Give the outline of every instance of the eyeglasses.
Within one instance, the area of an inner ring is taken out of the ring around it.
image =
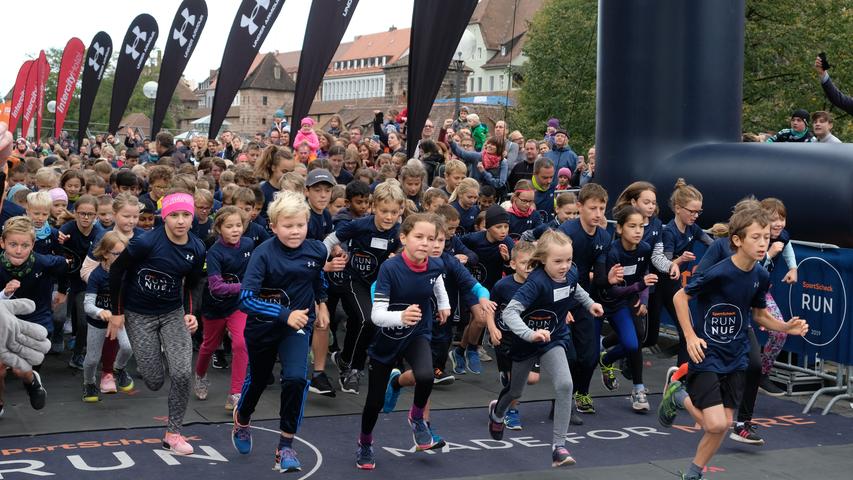
[[[515,201],[520,204],[527,205],[531,204],[534,200],[524,199],[520,198],[516,198]]]
[[[703,210],[702,209],[696,210],[692,210],[685,207],[681,207],[686,211],[690,214],[690,215],[698,217],[699,216],[703,213]]]
[[[434,128],[434,126],[432,125],[424,125],[423,129],[424,128]]]
[[[95,212],[81,212],[77,211],[76,214],[81,217],[84,218],[93,218],[97,215],[96,214]]]

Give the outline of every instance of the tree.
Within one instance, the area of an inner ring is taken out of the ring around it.
[[[746,0],[746,19],[742,125],[745,132],[777,131],[787,127],[791,112],[800,107],[810,111],[831,110],[836,117],[833,132],[843,140],[853,142],[853,122],[849,116],[831,106],[825,99],[812,65],[818,52],[826,52],[833,66],[831,74],[841,89],[853,93],[853,54],[849,47],[849,35],[853,30],[853,10],[846,0],[829,0],[805,5],[794,0]],[[569,132],[571,146],[580,153],[594,144],[595,122],[597,0],[548,0],[531,22],[524,51],[529,60],[524,67],[518,106],[511,111],[511,121],[530,138],[541,138],[548,118],[557,117]]]

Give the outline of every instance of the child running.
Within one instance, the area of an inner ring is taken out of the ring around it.
[[[769,285],[769,273],[757,263],[763,259],[768,249],[770,237],[770,218],[766,212],[759,208],[742,210],[733,214],[729,222],[732,256],[693,276],[687,286],[676,293],[673,301],[685,340],[690,362],[685,388],[680,381],[673,381],[666,389],[658,411],[661,424],[666,427],[671,426],[679,409],[686,409],[705,432],[688,471],[682,474],[682,479],[695,480],[702,478],[702,471],[718,449],[732,423],[734,410],[740,402],[744,387],[744,372],[747,367],[750,347],[747,334],[749,315],[760,325],[768,329],[795,335],[805,335],[809,328],[804,320],[795,317],[784,323],[770,315],[766,308],[766,295]],[[697,298],[700,317],[693,321],[688,303],[693,298]]]
[[[244,336],[246,321],[246,314],[239,310],[241,283],[255,245],[251,239],[243,236],[249,217],[239,207],[227,206],[218,211],[214,220],[213,231],[219,238],[208,251],[206,257],[208,280],[202,299],[202,314],[205,325],[203,331],[203,340],[196,363],[195,372],[194,393],[199,400],[204,400],[208,397],[209,381],[207,374],[211,357],[222,341],[226,328],[230,334],[232,353],[230,389],[225,404],[225,409],[231,412],[239,401],[248,361]]]
[[[510,357],[513,363],[509,385],[502,390],[498,398],[489,404],[489,433],[494,440],[503,439],[505,415],[512,402],[521,398],[528,376],[535,363],[540,363],[542,370],[550,375],[556,392],[552,444],[552,467],[576,464],[565,445],[570,420],[572,389],[572,378],[567,359],[575,354],[567,324],[573,321],[570,309],[578,303],[595,316],[603,315],[602,306],[592,300],[583,288],[578,285],[578,269],[572,263],[573,252],[571,240],[562,232],[548,231],[540,238],[530,261],[531,272],[524,284],[520,287],[502,313],[502,320],[515,336],[510,349]]]
[[[371,470],[375,468],[372,433],[383,405],[387,386],[393,366],[403,358],[411,366],[415,380],[414,399],[408,418],[417,451],[433,448],[435,443],[432,433],[424,418],[424,414],[433,385],[433,375],[430,340],[434,317],[438,317],[439,323],[444,323],[451,311],[442,276],[445,266],[439,258],[429,258],[441,222],[435,215],[418,213],[408,216],[400,228],[399,240],[403,245],[402,253],[388,260],[380,267],[375,286],[375,294],[371,320],[379,328],[369,349],[370,369],[368,394],[363,411],[356,461],[357,468]],[[432,300],[434,294],[438,312],[433,311]]]
[[[309,385],[307,378],[311,332],[315,324],[327,321],[325,290],[321,277],[321,272],[329,252],[323,243],[307,238],[310,209],[303,195],[289,191],[281,191],[269,205],[267,213],[274,237],[258,246],[253,252],[241,284],[241,308],[248,314],[244,333],[249,362],[249,366],[239,402],[233,412],[232,444],[240,454],[249,454],[252,449],[250,421],[278,357],[282,366],[280,404],[280,433],[276,450],[274,469],[281,472],[296,472],[302,469],[293,446],[293,440],[302,419],[303,408]]]

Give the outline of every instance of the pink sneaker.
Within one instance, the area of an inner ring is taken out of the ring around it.
[[[162,443],[164,449],[169,450],[179,455],[191,455],[194,451],[192,446],[188,444],[186,440],[182,435],[175,433],[167,432]]]
[[[117,388],[114,376],[108,373],[103,373],[100,383],[100,389],[101,393],[106,394],[113,394],[117,392]]]

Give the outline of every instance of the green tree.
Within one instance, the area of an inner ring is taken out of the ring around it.
[[[836,116],[834,133],[843,140],[853,141],[853,122],[849,116],[831,106],[826,100],[812,66],[818,52],[826,52],[834,68],[830,71],[842,90],[853,92],[853,53],[849,47],[849,36],[853,29],[853,10],[847,0],[830,0],[805,4],[794,0],[747,0],[743,96],[743,131],[748,132],[777,131],[788,126],[789,116],[794,109],[829,110]],[[548,0],[532,20],[524,50],[529,60],[522,70],[523,79],[517,107],[511,110],[511,121],[530,138],[541,138],[548,118],[556,116],[569,131],[571,145],[579,153],[594,143],[595,124],[597,0]]]

